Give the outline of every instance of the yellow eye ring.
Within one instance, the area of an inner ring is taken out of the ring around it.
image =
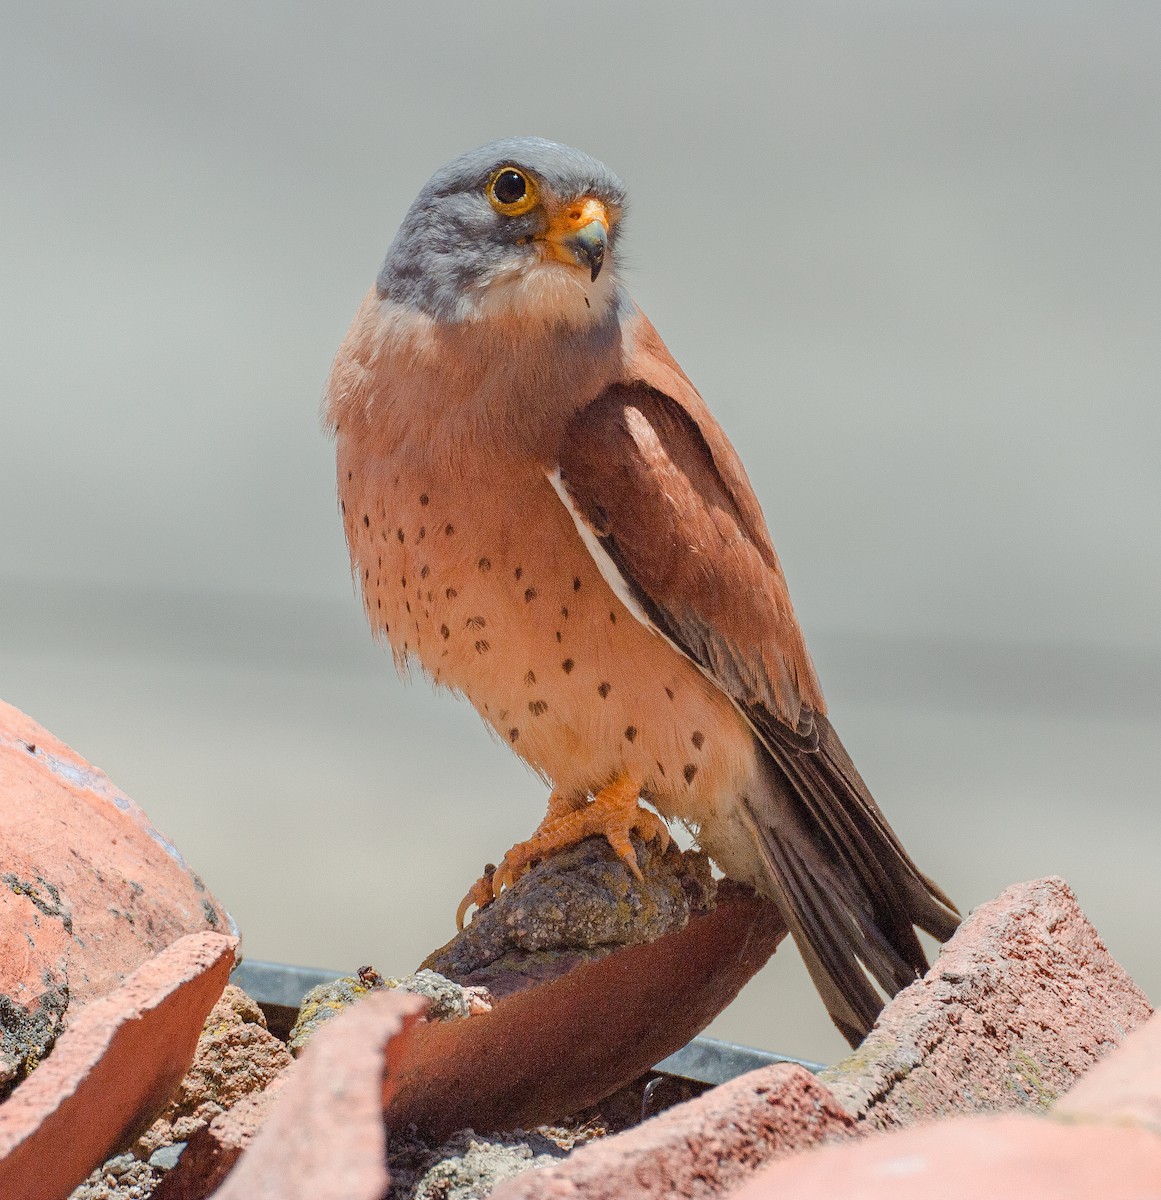
[[[519,216],[533,209],[539,202],[539,189],[534,179],[521,169],[505,164],[490,175],[486,190],[487,197],[493,208],[505,216]]]

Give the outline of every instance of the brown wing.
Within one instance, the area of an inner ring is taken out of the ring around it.
[[[561,481],[576,511],[593,532],[637,604],[655,626],[730,695],[765,734],[801,749],[817,746],[815,715],[825,712],[824,703],[773,547],[737,456],[708,411],[698,423],[685,406],[642,381],[610,387],[571,422],[560,453]],[[735,484],[730,487],[718,462],[727,458]]]
[[[632,373],[625,382],[610,387],[570,422],[560,452],[560,486],[590,534],[594,551],[608,560],[617,585],[643,616],[731,697],[750,722],[766,755],[763,779],[755,795],[741,798],[770,882],[833,1019],[854,1044],[865,1034],[882,1004],[862,966],[892,995],[928,967],[913,924],[944,940],[958,924],[953,905],[915,866],[879,811],[826,718],[824,702],[756,499],[733,447],[644,318],[639,319]]]

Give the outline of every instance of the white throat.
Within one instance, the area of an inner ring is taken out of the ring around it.
[[[618,289],[614,271],[607,267],[593,282],[585,270],[558,262],[544,261],[530,265],[525,264],[482,285],[474,298],[474,319],[508,318],[536,324],[564,325],[580,329],[605,320],[616,299]]]

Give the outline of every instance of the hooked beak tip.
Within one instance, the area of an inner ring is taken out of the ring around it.
[[[589,265],[591,281],[595,282],[602,269],[608,244],[607,230],[602,222],[594,220],[575,233],[569,240],[578,257]]]

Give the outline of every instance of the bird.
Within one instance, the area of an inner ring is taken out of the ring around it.
[[[434,173],[405,214],[378,273],[335,357],[323,399],[323,423],[335,440],[339,504],[353,572],[371,626],[405,674],[417,665],[435,683],[467,698],[494,732],[551,788],[544,821],[471,888],[456,919],[511,886],[537,861],[589,836],[601,835],[636,874],[633,837],[666,839],[669,822],[683,824],[725,875],[751,887],[777,904],[834,1024],[854,1047],[870,1030],[885,1001],[929,969],[916,927],[945,942],[960,921],[952,902],[913,862],[876,804],[834,730],[759,502],[735,448],[619,277],[627,191],[609,167],[580,150],[537,137],[509,137],[458,155]]]

